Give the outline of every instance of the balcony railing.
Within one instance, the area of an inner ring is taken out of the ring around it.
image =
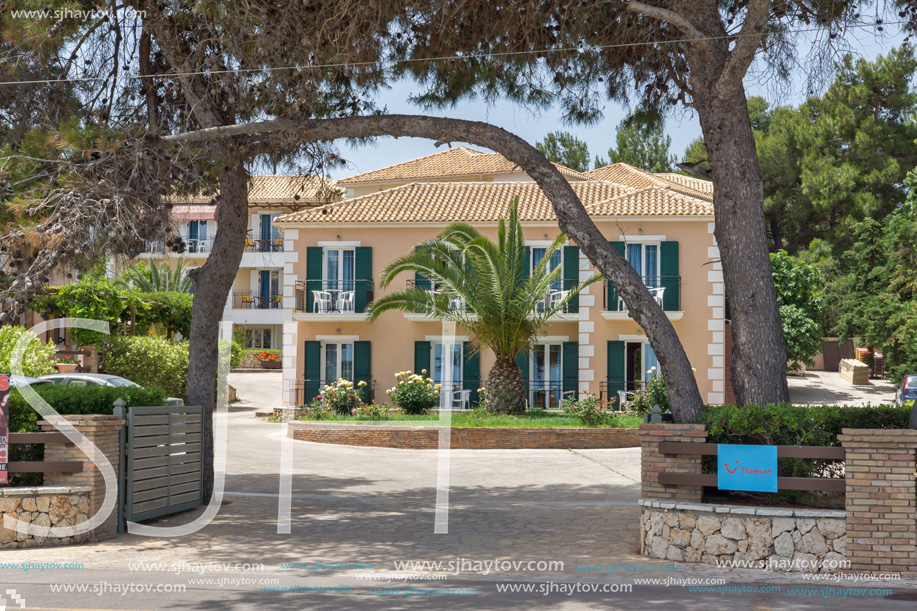
[[[183,253],[190,254],[208,254],[211,252],[214,238],[197,238],[193,239],[183,236],[176,236],[176,238],[180,238],[184,245]],[[172,247],[166,248],[166,241],[160,240],[146,242],[143,252],[151,254],[158,254],[171,253],[180,254],[173,250]]]
[[[533,311],[539,314],[565,298],[571,288],[577,284],[577,280],[571,279],[559,279],[552,288],[548,290],[542,300],[537,302]],[[429,280],[423,279],[407,279],[406,284],[407,288],[419,288],[435,296],[442,294],[441,289]],[[560,313],[576,313],[578,309],[578,296],[567,301]],[[463,308],[468,309],[464,301],[459,298],[451,298],[450,303],[450,308],[455,310]]]
[[[642,276],[643,281],[659,305],[666,311],[681,311],[680,294],[681,276]],[[609,282],[605,282],[603,294],[603,310],[610,312],[627,312],[627,307],[623,300],[618,294],[616,290]]]
[[[259,292],[251,291],[242,291],[240,292],[233,292],[233,298],[232,307],[235,309],[257,309],[261,310],[270,309],[282,309],[282,295],[279,293],[271,293],[263,294]]]
[[[260,252],[264,253],[275,252],[280,253],[284,252],[283,242],[283,238],[279,237],[268,239],[254,239],[250,236],[247,236],[245,240],[244,252]]]
[[[300,379],[293,382],[296,405],[307,405],[323,395],[325,386],[332,384],[337,380],[328,381],[324,379]],[[375,391],[376,381],[372,380],[362,387],[354,384],[356,390],[361,396],[362,401],[369,404],[375,400]]]
[[[365,312],[366,306],[374,300],[374,284],[372,280],[345,280],[341,281],[315,280],[298,281],[295,288],[295,309],[299,312],[322,314],[349,314]]]

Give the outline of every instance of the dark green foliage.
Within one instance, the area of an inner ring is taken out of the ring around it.
[[[822,292],[824,281],[820,272],[815,266],[792,257],[781,250],[770,255],[772,271],[779,304],[788,360],[798,368],[800,363],[813,364],[813,357],[822,349]]]
[[[148,336],[110,337],[100,348],[106,373],[124,377],[138,384],[163,388],[170,396],[184,397],[186,393],[189,361],[188,350],[188,342],[174,343],[164,338]]]
[[[175,333],[179,333],[185,338],[190,337],[190,329],[193,298],[192,294],[176,292],[153,292],[151,293],[136,293],[137,297],[145,303],[145,307],[142,313],[138,312],[138,333],[146,332],[152,324],[160,332],[171,336]]]
[[[676,158],[668,153],[672,138],[664,134],[664,122],[660,116],[643,113],[636,113],[624,119],[618,126],[616,133],[616,147],[609,148],[607,160],[597,156],[595,160],[595,168],[615,163],[625,163],[654,173],[671,171]]]
[[[587,144],[569,133],[560,131],[548,133],[546,137],[540,142],[535,144],[536,148],[550,161],[580,172],[587,172],[590,168],[589,152]]]
[[[34,387],[36,391],[50,406],[63,415],[74,414],[112,414],[115,399],[122,398],[128,406],[156,406],[165,404],[166,394],[159,388],[127,387],[103,387],[95,386],[73,387],[56,385]],[[17,388],[10,391],[10,432],[38,432],[42,429],[37,425],[41,417],[25,400]],[[10,461],[42,461],[44,454],[44,444],[10,445]],[[11,474],[10,485],[41,485],[42,475],[34,472],[24,474]]]

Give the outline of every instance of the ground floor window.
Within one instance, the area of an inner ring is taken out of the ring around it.
[[[535,409],[559,409],[563,394],[562,361],[562,344],[556,344],[537,344],[532,347],[531,355],[530,406]]]
[[[247,349],[258,350],[266,350],[273,349],[274,345],[274,337],[275,335],[273,327],[269,326],[258,327],[246,326],[245,331],[245,340]]]
[[[330,384],[340,379],[354,381],[354,343],[336,343],[324,342],[322,345],[322,362],[324,365],[324,384]]]

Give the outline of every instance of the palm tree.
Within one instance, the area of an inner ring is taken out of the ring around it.
[[[118,284],[142,293],[169,292],[190,293],[192,284],[191,279],[187,271],[184,258],[179,258],[174,270],[165,262],[158,267],[154,261],[150,261],[149,268],[142,262],[128,269],[118,280]]]
[[[560,312],[587,285],[600,280],[601,276],[565,289],[567,293],[550,300],[545,299],[562,272],[560,265],[548,271],[551,255],[563,246],[567,238],[563,233],[555,239],[529,277],[525,276],[528,266],[524,237],[518,217],[518,197],[510,203],[508,222],[498,221],[497,242],[491,241],[468,224],[453,223],[435,239],[416,245],[409,254],[391,262],[382,272],[381,285],[386,288],[401,272],[415,272],[429,281],[436,291],[426,290],[417,286],[394,292],[373,302],[367,310],[370,323],[385,311],[394,310],[422,314],[458,323],[468,330],[473,350],[491,349],[495,353],[496,361],[487,381],[488,410],[502,413],[519,413],[525,410],[525,385],[515,357],[532,345],[540,329],[550,317]]]

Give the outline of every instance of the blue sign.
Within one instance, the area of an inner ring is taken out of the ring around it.
[[[777,477],[777,448],[773,446],[739,445],[719,444],[717,460],[718,482],[718,488],[722,490],[732,490],[770,492],[778,492]]]

